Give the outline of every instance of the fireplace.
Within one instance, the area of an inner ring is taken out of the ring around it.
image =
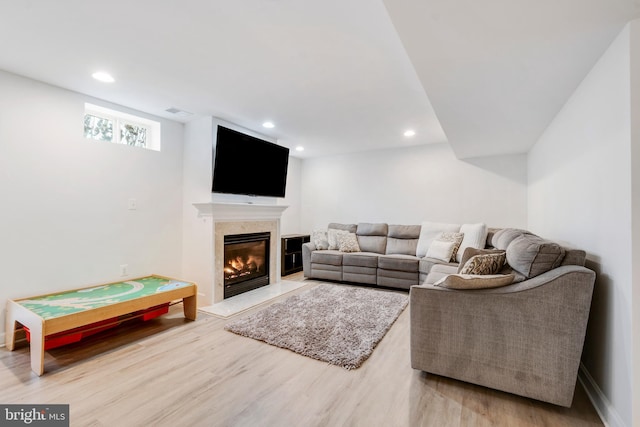
[[[224,299],[228,298],[269,284],[269,271],[270,233],[266,232],[259,233],[224,235],[224,265],[223,269],[224,281]]]

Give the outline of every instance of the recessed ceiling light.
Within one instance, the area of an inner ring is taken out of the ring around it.
[[[99,71],[92,74],[92,77],[97,80],[103,82],[107,83],[111,83],[115,81],[115,80],[109,73],[101,71]]]
[[[295,150],[299,152],[300,152],[304,151],[304,147],[300,146],[296,146],[298,147],[295,147]]]
[[[415,135],[417,133],[413,130],[408,130],[404,132],[404,136],[407,137],[411,137]]]
[[[262,126],[266,128],[273,128],[275,127],[274,123],[270,122],[271,121],[267,121],[263,123]]]

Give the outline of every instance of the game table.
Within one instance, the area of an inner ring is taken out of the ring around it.
[[[7,301],[5,342],[8,350],[13,350],[15,346],[15,337],[19,322],[28,332],[30,343],[31,368],[39,376],[44,373],[44,361],[45,337],[71,330],[76,330],[95,325],[103,325],[111,320],[117,321],[118,317],[148,310],[157,310],[158,306],[166,305],[175,300],[182,299],[184,315],[187,319],[195,320],[197,308],[197,286],[193,283],[166,277],[154,275],[129,280],[21,299]]]

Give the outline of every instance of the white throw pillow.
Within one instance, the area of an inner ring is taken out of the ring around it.
[[[460,232],[464,234],[463,240],[458,250],[455,261],[460,262],[463,254],[466,248],[470,247],[478,249],[482,249],[486,247],[487,229],[486,224],[482,223],[475,224],[463,224],[460,228]]]
[[[344,232],[344,230],[332,229],[331,228],[327,230],[328,248],[330,250],[337,250],[339,246],[339,241],[338,243],[337,237],[340,232]]]
[[[449,263],[451,259],[454,250],[456,246],[456,242],[450,242],[439,240],[434,240],[431,244],[427,252],[426,257],[437,259]]]
[[[444,232],[456,232],[460,231],[460,225],[458,224],[441,223],[424,221],[421,225],[421,229],[417,246],[416,255],[421,258],[425,257],[433,240]]]
[[[313,230],[311,240],[312,240],[317,250],[327,250],[329,247],[327,232],[326,230]]]

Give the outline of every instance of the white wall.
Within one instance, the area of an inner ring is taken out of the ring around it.
[[[633,393],[633,426],[640,427],[640,292],[640,120],[637,119],[640,115],[640,20],[635,20],[630,25],[630,47],[631,65],[630,69],[631,83],[631,117],[636,119],[631,120],[631,160],[632,186],[631,190],[632,204],[632,263],[633,267],[632,274],[633,280],[632,299],[632,323],[633,349],[632,353],[633,381],[632,385]]]
[[[290,156],[285,198],[256,197],[212,194],[211,190],[212,176],[212,156],[218,124],[261,138],[272,141],[274,140],[265,136],[212,117],[203,117],[191,121],[185,125],[183,196],[182,204],[183,214],[183,270],[185,279],[198,283],[200,295],[199,305],[207,305],[213,303],[213,263],[208,257],[212,253],[213,226],[210,218],[199,218],[193,203],[204,203],[211,202],[276,204],[289,206],[282,215],[280,229],[282,234],[300,233],[301,160]]]
[[[597,400],[597,406],[610,426],[631,426],[632,412],[632,354],[631,303],[632,299],[631,228],[631,203],[630,75],[629,30],[628,26],[614,42],[580,85],[530,152],[528,158],[529,180],[529,201],[528,206],[529,228],[532,232],[585,249],[588,253],[588,266],[598,272],[583,358],[584,372],[589,391]]]
[[[489,226],[504,227],[525,227],[527,223],[526,156],[514,155],[477,159],[458,160],[447,143],[422,146],[383,150],[303,160],[302,176],[303,185],[302,200],[302,230],[308,233],[315,229],[325,228],[329,222],[384,222],[392,224],[419,224],[424,220],[461,223],[484,222]]]
[[[113,106],[95,99],[4,72],[0,73],[0,197],[2,208],[0,215],[0,268],[3,278],[0,284],[0,320],[4,332],[4,312],[7,298],[18,298],[120,279],[120,264],[128,264],[128,278],[153,273],[181,277],[181,244],[182,150],[183,125],[160,118],[162,130],[162,148],[160,152],[84,139],[83,133],[84,101],[154,119],[147,115]],[[128,198],[137,199],[137,210],[128,210]]]

